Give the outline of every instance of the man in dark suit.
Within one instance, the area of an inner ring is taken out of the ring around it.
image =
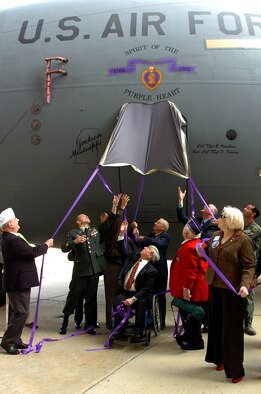
[[[138,243],[143,247],[150,245],[154,245],[158,250],[160,254],[160,259],[155,265],[156,270],[157,268],[158,274],[154,288],[154,293],[158,294],[158,297],[160,309],[160,313],[161,329],[165,329],[166,305],[166,292],[168,277],[168,272],[167,257],[166,255],[170,240],[169,236],[167,232],[169,228],[169,223],[165,219],[161,218],[154,223],[152,232],[147,236],[143,236],[139,234],[138,227],[134,228],[133,233]]]
[[[104,242],[105,249],[104,256],[107,262],[107,266],[104,275],[105,300],[106,302],[106,326],[109,331],[112,327],[112,309],[114,297],[118,291],[118,278],[124,262],[117,246],[117,241],[120,229],[124,216],[124,211],[130,199],[128,195],[125,194],[121,195],[115,196],[114,195],[112,211],[108,214],[104,212],[100,217],[103,227],[109,221],[112,215],[114,215],[111,225],[103,232],[102,238]],[[120,207],[117,206],[121,200]]]
[[[122,301],[127,306],[132,306],[135,310],[135,330],[132,334],[131,340],[134,342],[141,340],[143,335],[145,311],[148,306],[152,296],[154,285],[157,275],[157,271],[152,263],[157,262],[160,257],[158,249],[152,245],[143,248],[141,252],[134,252],[128,253],[124,248],[124,241],[121,239],[124,233],[122,225],[118,243],[120,252],[126,259],[118,280],[120,288],[119,294],[116,295],[114,302],[115,309]],[[122,319],[117,314],[114,319],[114,326],[116,327]],[[124,327],[117,336],[124,337]]]
[[[1,246],[0,248],[0,306],[4,305],[6,301],[5,291],[4,293],[2,286],[3,269],[3,259],[1,250]],[[2,231],[0,228],[0,246],[1,244],[1,240],[2,236],[1,231]]]
[[[211,215],[210,210],[214,216],[215,217],[217,217],[218,211],[215,205],[209,203],[208,208],[205,205],[201,210],[202,216],[196,218],[199,222],[201,224],[202,230],[201,235],[201,239],[210,238],[213,232],[218,231],[219,229],[217,225],[212,223],[213,216]],[[186,224],[188,221],[190,217],[186,216],[184,213],[183,207],[183,203],[186,193],[186,189],[183,193],[180,187],[178,187],[178,195],[179,203],[177,209],[177,216],[180,223]]]
[[[20,228],[19,221],[16,217],[12,209],[8,208],[0,214],[0,225],[3,231],[2,238],[2,251],[4,263],[4,276],[3,281],[4,289],[7,293],[12,311],[9,324],[2,338],[1,346],[9,354],[16,355],[20,353],[18,349],[25,349],[29,346],[24,343],[21,338],[23,329],[29,314],[31,287],[35,287],[39,285],[37,270],[35,264],[34,258],[46,253],[49,247],[53,246],[53,239],[49,239],[44,243],[34,246],[30,246],[23,236],[17,232]]]

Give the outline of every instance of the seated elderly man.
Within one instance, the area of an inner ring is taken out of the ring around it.
[[[125,249],[123,237],[127,229],[127,224],[123,223],[120,230],[118,241],[119,252],[126,258],[121,272],[118,281],[120,287],[120,291],[116,296],[114,302],[114,308],[116,308],[122,301],[125,306],[132,306],[135,310],[135,329],[131,336],[131,341],[135,342],[142,341],[144,325],[145,311],[153,294],[154,285],[157,275],[157,271],[152,262],[159,261],[159,251],[155,246],[151,245],[144,247],[140,253],[130,252],[130,253]],[[125,328],[123,325],[115,335],[115,339],[126,339]],[[122,319],[117,313],[114,319],[114,328],[118,325]]]

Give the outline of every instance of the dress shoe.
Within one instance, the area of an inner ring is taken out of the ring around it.
[[[65,335],[67,332],[67,328],[62,326],[59,331],[60,335]]]
[[[145,337],[142,332],[138,331],[131,333],[130,339],[130,343],[136,343],[143,342],[145,338]]]
[[[182,334],[184,335],[176,335],[176,340],[177,344],[181,347],[185,344],[183,343],[189,342],[189,340],[186,334]]]
[[[96,335],[96,331],[94,327],[92,326],[85,325],[84,328],[84,330],[88,330],[87,331],[86,333],[90,335]]]
[[[85,331],[88,327],[92,326],[91,325],[86,322],[84,324],[84,329]],[[99,328],[100,327],[98,322],[96,322],[93,326],[95,328]]]
[[[220,371],[224,370],[224,364],[220,364],[216,366],[216,371]]]
[[[74,327],[77,329],[81,329],[81,323],[74,323]]]
[[[67,329],[69,320],[69,316],[68,315],[64,315],[63,320],[62,326],[61,327],[59,331],[60,335],[65,335],[67,333]]]
[[[18,349],[26,349],[28,348],[28,344],[24,343],[21,338],[20,340],[15,343],[15,347]]]
[[[245,333],[251,336],[257,335],[256,334],[256,333],[255,329],[251,326],[246,326],[245,331]]]
[[[187,342],[189,343],[183,343],[181,346],[182,349],[185,350],[197,350],[204,349],[204,343],[202,340],[202,343],[198,343],[198,344]]]
[[[2,340],[1,345],[1,346],[8,354],[13,355],[18,355],[20,353],[18,349],[16,348],[15,344],[11,343],[10,344],[6,343],[5,344]]]
[[[240,378],[232,378],[232,383],[238,383],[243,380],[243,377],[238,377]]]

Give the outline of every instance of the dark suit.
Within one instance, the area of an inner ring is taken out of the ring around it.
[[[39,285],[37,270],[35,264],[34,258],[46,253],[48,249],[48,245],[44,243],[33,247],[17,235],[7,232],[3,232],[2,237],[2,251],[4,262],[4,269],[3,286],[8,295],[10,304],[13,312],[11,315],[10,322],[7,329],[4,334],[2,341],[8,344],[18,342],[21,336],[23,328],[29,315],[30,297],[31,287],[35,287]]]
[[[122,257],[117,247],[117,240],[119,232],[120,227],[123,220],[124,211],[120,208],[114,216],[112,222],[109,228],[104,232],[103,236],[105,247],[105,251],[104,255],[107,262],[107,266],[104,275],[105,300],[106,302],[106,326],[109,330],[112,326],[112,312],[113,300],[119,289],[118,280],[119,275],[122,269],[123,261]],[[111,219],[112,213],[110,213],[108,218],[106,222]]]
[[[199,222],[201,224],[202,230],[201,235],[201,239],[208,238],[210,238],[213,233],[214,232],[219,230],[218,226],[217,225],[212,223],[212,218],[208,219],[205,221],[204,222],[202,217],[196,217],[196,218]],[[190,217],[186,216],[184,213],[183,207],[177,207],[177,216],[180,223],[184,223],[185,224],[187,223]]]
[[[3,271],[3,260],[1,250],[1,246],[0,248],[0,306],[4,305],[5,304],[5,300],[6,298],[5,293],[2,287]],[[2,235],[0,233],[0,245],[1,243],[1,239]]]
[[[160,254],[160,260],[154,263],[153,264],[157,271],[158,271],[158,275],[155,284],[154,289],[154,293],[159,293],[163,292],[163,294],[159,294],[158,297],[160,306],[161,322],[161,328],[165,328],[166,304],[166,296],[165,292],[167,287],[168,273],[167,257],[166,255],[170,240],[169,235],[165,232],[158,234],[151,233],[143,238],[140,242],[141,247],[152,245],[156,247]]]
[[[140,253],[133,253],[128,254],[120,274],[118,281],[120,288],[119,294],[115,296],[114,306],[117,306],[122,301],[133,296],[135,296],[137,300],[133,305],[136,311],[135,320],[136,329],[139,331],[142,331],[144,327],[144,320],[145,310],[149,303],[153,294],[154,285],[157,275],[157,271],[151,262],[148,262],[139,272],[135,280],[135,291],[131,291],[124,289],[124,283],[126,275],[138,260],[140,257]],[[120,250],[123,251],[123,241],[119,241],[118,244],[120,244]],[[119,319],[116,315],[115,320],[115,325],[119,324]]]

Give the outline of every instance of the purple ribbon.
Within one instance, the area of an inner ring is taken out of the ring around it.
[[[128,249],[128,231],[126,231],[124,235],[124,246],[127,251]],[[128,219],[127,216],[127,210],[125,207],[124,212],[124,220],[126,223]]]
[[[194,189],[197,193],[200,199],[201,199],[209,213],[212,217],[214,220],[215,218],[215,217],[209,208],[207,202],[206,202],[201,194],[195,185],[195,184],[192,179],[191,177],[189,180],[190,184],[190,186],[192,193],[191,193],[193,196],[193,191]],[[193,208],[194,210],[194,207]]]
[[[183,326],[181,322],[181,318],[179,310],[178,309],[177,315],[177,319],[174,318],[175,322],[175,324],[173,334],[172,336],[174,340],[175,338],[181,334],[183,330]]]
[[[110,340],[113,335],[124,325],[131,315],[132,314],[132,310],[131,306],[125,306],[123,302],[121,302],[117,307],[112,316],[114,316],[117,314],[119,314],[122,318],[121,322],[117,325],[109,335],[107,340],[104,346],[106,347],[104,348],[109,348],[111,347]]]
[[[99,170],[100,165],[98,164],[96,168],[87,182],[80,193],[79,194],[70,208],[55,231],[52,237],[50,238],[54,238],[66,220],[75,207],[78,203],[81,198],[87,189],[98,172]]]
[[[100,173],[101,172],[98,172],[98,176],[104,186],[110,193],[114,195],[114,194],[110,188],[105,180]]]
[[[88,327],[88,329],[80,331],[76,332],[78,333],[73,333],[66,336],[62,338],[57,339],[47,338],[42,338],[35,346],[35,347],[30,346],[30,350],[29,348],[21,351],[22,354],[27,354],[32,351],[33,351],[34,349],[35,353],[39,353],[41,350],[44,342],[53,342],[65,340],[70,338],[73,337],[79,336],[85,334],[92,329],[94,328],[92,327]]]
[[[228,280],[218,267],[215,264],[208,256],[205,252],[204,250],[199,243],[196,246],[196,248],[200,253],[206,260],[214,270],[217,274],[223,281],[227,286],[230,289],[237,295],[239,295],[239,294],[233,286]]]
[[[114,76],[118,74],[131,73],[136,72],[136,65],[148,65],[148,66],[152,65],[167,64],[168,66],[168,71],[171,72],[179,72],[196,73],[196,68],[195,66],[185,65],[177,65],[177,63],[176,59],[172,58],[163,58],[159,60],[154,62],[140,59],[134,59],[130,60],[127,62],[127,66],[124,66],[116,67],[108,69],[109,74],[107,75],[110,76]]]
[[[138,199],[135,212],[134,219],[132,220],[136,221],[137,216],[141,199],[142,194],[144,186],[145,176],[143,175],[141,179],[139,192]],[[137,235],[138,234],[134,234],[135,241],[138,243],[138,248],[140,252],[141,247],[141,243]]]
[[[28,346],[28,348],[23,351],[22,350],[22,354],[27,354],[34,350],[34,348],[32,345],[36,329],[36,327],[38,319],[40,300],[41,289],[42,285],[42,281],[44,262],[44,254],[43,257],[41,267],[39,286],[36,308],[35,316]],[[85,192],[96,175],[99,171],[100,164],[99,166],[98,164],[96,168],[87,182],[66,214],[59,225],[51,238],[54,238],[68,217],[79,201]]]
[[[141,179],[139,192],[137,204],[134,217],[134,221],[136,221],[137,216],[140,203],[143,190],[144,186],[144,184],[145,176],[143,175]]]
[[[191,215],[194,216],[195,216],[195,210],[194,195],[194,190],[193,186],[191,182],[191,179],[189,179],[190,190],[191,198]]]
[[[37,322],[38,320],[39,308],[40,302],[40,298],[42,283],[43,272],[44,262],[44,256],[46,255],[43,255],[41,266],[40,277],[38,294],[37,299],[35,315],[32,329],[28,346],[28,348],[24,350],[22,350],[21,354],[27,354],[34,350],[33,346],[32,345],[36,329]]]

